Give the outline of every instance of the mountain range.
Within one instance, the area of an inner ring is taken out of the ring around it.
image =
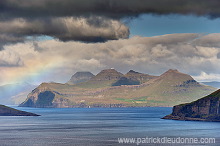
[[[198,99],[201,97],[209,94],[216,90],[216,88],[201,84],[196,81],[189,75],[182,73],[177,70],[173,70],[171,69],[159,76],[155,76],[141,73],[131,70],[127,73],[125,75],[119,72],[114,69],[107,69],[102,71],[96,75],[92,77],[87,76],[91,73],[79,72],[72,76],[71,81],[77,81],[75,84],[69,81],[69,82],[65,84],[55,83],[43,83],[32,91],[24,102],[19,106],[30,107],[54,107],[58,108],[79,107],[132,107],[155,106],[174,106],[174,105],[193,101]],[[80,79],[84,79],[87,78],[87,79],[83,81]]]
[[[17,105],[21,103],[25,100],[27,96],[33,89],[37,87],[38,86],[34,85],[24,82],[20,82],[22,83],[8,84],[0,86],[0,98],[1,104],[10,105]]]

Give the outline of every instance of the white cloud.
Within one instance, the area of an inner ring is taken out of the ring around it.
[[[209,80],[213,79],[206,76],[215,75],[217,76],[212,77],[218,79],[218,75],[220,71],[220,61],[217,56],[220,52],[220,48],[214,47],[203,46],[201,42],[210,42],[211,45],[210,37],[207,41],[204,37],[200,40],[201,36],[198,34],[174,34],[172,35],[168,35],[153,37],[142,37],[136,36],[129,39],[116,40],[103,43],[85,43],[69,41],[70,42],[64,42],[56,40],[36,41],[34,46],[32,42],[21,43],[14,45],[6,46],[7,51],[13,51],[24,63],[23,70],[9,70],[4,74],[9,74],[7,78],[11,78],[9,75],[13,76],[13,71],[15,76],[20,73],[21,75],[25,70],[25,74],[34,73],[36,68],[43,70],[53,68],[53,72],[46,72],[50,73],[49,78],[50,81],[66,82],[71,76],[71,75],[78,71],[90,71],[95,74],[99,72],[100,70],[112,67],[124,73],[131,69],[146,73],[158,75],[171,68],[173,69],[177,69],[182,72],[195,76],[199,80]],[[36,44],[42,51],[36,51]],[[208,75],[199,75],[204,72]],[[200,41],[200,44],[197,43]]]
[[[200,75],[196,76],[194,76],[194,80],[195,79],[201,82],[204,81],[220,81],[220,74],[212,74],[214,73],[208,74],[202,71]]]

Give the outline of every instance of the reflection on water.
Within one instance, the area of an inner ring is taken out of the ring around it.
[[[37,117],[0,117],[0,145],[16,146],[18,145],[22,146],[37,145],[49,145],[57,146],[66,145],[87,146],[92,145],[96,146],[111,145],[121,145],[123,144],[118,144],[117,139],[121,137],[188,137],[214,137],[219,139],[220,123],[216,122],[207,122],[185,121],[164,120],[159,118],[171,113],[171,108],[148,107],[144,108],[84,108],[62,109],[27,108],[15,107],[18,109],[36,113],[43,116]]]

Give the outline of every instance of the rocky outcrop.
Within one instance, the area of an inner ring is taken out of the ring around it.
[[[36,114],[23,111],[22,111],[12,108],[2,105],[0,105],[0,116],[40,116]]]
[[[95,76],[90,72],[76,72],[67,83],[70,84],[75,84],[84,82],[88,81],[93,77]]]
[[[220,122],[220,90],[218,90],[213,93],[203,98],[198,100],[191,103],[178,105],[173,107],[173,111],[172,114],[165,116],[163,119],[183,120],[187,120],[206,121],[216,121]]]

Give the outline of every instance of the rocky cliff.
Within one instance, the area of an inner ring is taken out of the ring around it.
[[[25,101],[18,106],[23,107],[28,107],[45,108],[51,108],[55,107],[60,108],[70,107],[70,102],[68,99],[64,98],[61,97],[66,96],[68,96],[68,94],[64,94],[60,93],[53,88],[55,86],[64,87],[62,86],[67,86],[69,85],[54,83],[42,83],[39,87],[35,89],[30,93]]]
[[[178,105],[173,107],[173,111],[172,114],[165,116],[163,119],[183,120],[187,120],[206,121],[216,121],[220,122],[220,90],[218,90],[203,98],[193,102],[185,104]]]
[[[2,105],[0,105],[0,116],[40,116],[36,114],[23,111],[22,111],[12,108]]]

